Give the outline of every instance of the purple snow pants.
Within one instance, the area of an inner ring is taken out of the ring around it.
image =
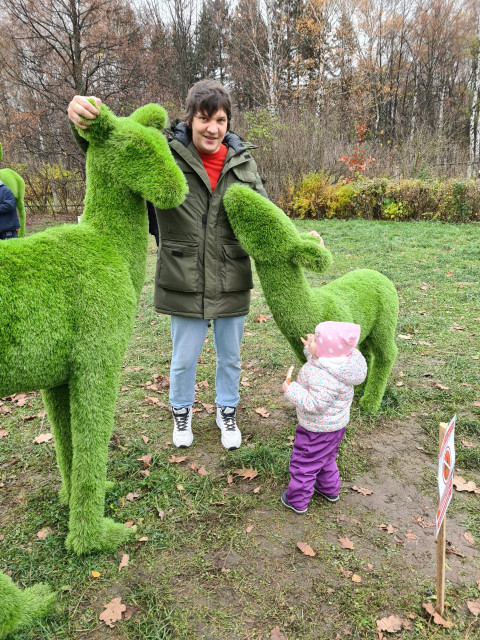
[[[327,495],[338,495],[341,483],[336,461],[339,445],[344,436],[346,428],[332,432],[311,432],[298,425],[296,430],[296,434],[289,469],[291,479],[286,492],[286,498],[291,505],[300,510],[306,509],[313,493],[314,483],[319,490]]]

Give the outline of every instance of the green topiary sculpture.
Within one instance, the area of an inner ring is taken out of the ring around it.
[[[16,199],[17,208],[20,224],[20,228],[18,234],[19,237],[25,237],[25,229],[26,219],[24,203],[25,187],[24,181],[20,175],[11,169],[5,168],[0,170],[0,179],[13,193]],[[0,162],[3,156],[3,150],[0,142]]]
[[[78,554],[113,550],[127,538],[132,529],[103,517],[108,443],[112,429],[121,365],[131,334],[145,273],[148,236],[146,199],[160,208],[173,208],[182,201],[186,193],[186,180],[172,157],[161,131],[166,121],[166,112],[157,105],[146,105],[127,118],[116,118],[103,104],[99,115],[88,129],[77,132],[89,142],[86,164],[87,177],[85,207],[80,224],[60,226],[28,237],[0,243],[0,397],[40,388],[52,427],[62,481],[61,498],[70,506],[69,531],[66,541],[67,548]]]
[[[305,277],[303,267],[319,273],[327,269],[332,259],[330,252],[319,244],[315,238],[298,233],[290,219],[275,205],[244,185],[232,185],[224,195],[224,204],[232,229],[243,247],[254,261],[267,303],[279,328],[301,361],[306,361],[300,337],[312,332],[318,323],[329,320],[352,322],[361,325],[360,349],[367,360],[368,371],[361,403],[366,410],[373,412],[378,410],[386,387],[387,380],[396,358],[395,333],[398,315],[398,295],[391,281],[379,272],[368,269],[354,270],[320,288],[311,288]]]
[[[21,591],[11,580],[6,574],[0,572],[0,639],[19,629],[29,627],[38,618],[44,617],[47,613],[55,598],[55,594],[46,585],[38,584]]]

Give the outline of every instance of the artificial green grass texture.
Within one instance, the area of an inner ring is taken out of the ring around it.
[[[330,252],[313,237],[299,234],[294,225],[281,209],[244,185],[232,185],[224,196],[225,209],[235,234],[244,248],[254,261],[267,303],[279,328],[300,360],[305,361],[300,336],[313,332],[318,323],[329,320],[353,322],[362,326],[359,347],[367,361],[368,371],[360,402],[364,409],[374,412],[379,409],[385,390],[388,378],[397,356],[395,337],[398,314],[398,297],[393,283],[380,272],[368,269],[354,270],[320,288],[311,288],[304,274],[304,268],[320,273],[327,270],[332,260]]]
[[[8,168],[0,169],[0,179],[13,193],[16,199],[17,209],[19,218],[20,226],[18,234],[19,237],[25,237],[25,225],[26,219],[24,201],[25,189],[25,185],[24,181],[20,175],[14,171]],[[0,162],[3,156],[3,150],[0,142]]]
[[[47,585],[41,584],[37,584],[22,591],[16,587],[8,576],[0,572],[0,638],[3,638],[7,635],[18,629],[24,629],[30,627],[36,619],[44,617],[48,612],[55,598],[55,593],[53,593]],[[4,603],[9,603],[10,606],[4,606]]]
[[[108,443],[112,429],[121,365],[131,334],[145,274],[148,234],[145,198],[161,209],[179,205],[186,193],[185,179],[173,159],[161,131],[146,125],[164,128],[166,112],[158,105],[146,105],[127,118],[117,118],[104,106],[88,130],[78,132],[88,140],[86,199],[81,224],[53,228],[25,239],[14,239],[0,245],[0,397],[40,389],[54,433],[57,461],[62,479],[61,498],[71,509],[66,547],[77,554],[113,550],[131,535],[131,529],[104,516],[105,484]],[[10,583],[4,587],[11,595],[1,600],[0,619],[23,621],[21,605],[29,596]]]

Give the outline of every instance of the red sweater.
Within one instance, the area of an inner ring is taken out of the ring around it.
[[[201,159],[210,181],[212,189],[214,191],[224,165],[225,160],[227,153],[227,149],[226,145],[222,144],[217,152],[211,154],[202,152],[198,150]]]

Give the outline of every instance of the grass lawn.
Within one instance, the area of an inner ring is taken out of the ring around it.
[[[153,312],[155,248],[151,240],[146,280],[133,337],[125,359],[110,451],[108,477],[116,486],[106,497],[105,515],[138,525],[134,540],[114,554],[76,558],[65,551],[68,511],[58,500],[59,476],[52,442],[34,444],[34,437],[51,432],[38,392],[0,400],[1,429],[9,433],[0,438],[0,570],[10,570],[13,580],[22,587],[44,580],[59,592],[52,615],[32,629],[15,635],[16,640],[46,639],[179,640],[354,640],[380,638],[376,621],[398,615],[397,631],[382,631],[384,638],[480,638],[480,623],[466,605],[480,598],[480,492],[455,491],[447,516],[446,619],[454,625],[448,629],[434,622],[421,605],[435,603],[436,548],[433,525],[437,506],[436,460],[439,423],[456,415],[456,473],[480,487],[480,226],[330,220],[296,222],[299,230],[317,229],[334,255],[334,265],[326,275],[307,274],[313,286],[319,286],[353,268],[367,267],[380,270],[396,284],[401,302],[397,338],[399,354],[379,416],[362,415],[354,399],[351,422],[339,456],[343,482],[339,503],[331,505],[314,496],[305,517],[284,509],[279,498],[288,481],[288,463],[296,422],[295,411],[284,398],[280,387],[289,364],[298,364],[270,315],[256,278],[243,346],[243,369],[238,420],[245,442],[237,452],[223,451],[213,413],[215,365],[213,341],[210,331],[198,367],[193,446],[179,451],[170,444],[172,424],[168,406],[169,319]],[[111,629],[98,619],[106,604],[119,596],[128,609]],[[303,555],[296,543],[308,543],[316,556]],[[339,538],[353,542],[353,549],[343,549]],[[239,472],[243,469],[255,472],[250,480]],[[129,554],[127,567],[119,568],[123,555]]]

